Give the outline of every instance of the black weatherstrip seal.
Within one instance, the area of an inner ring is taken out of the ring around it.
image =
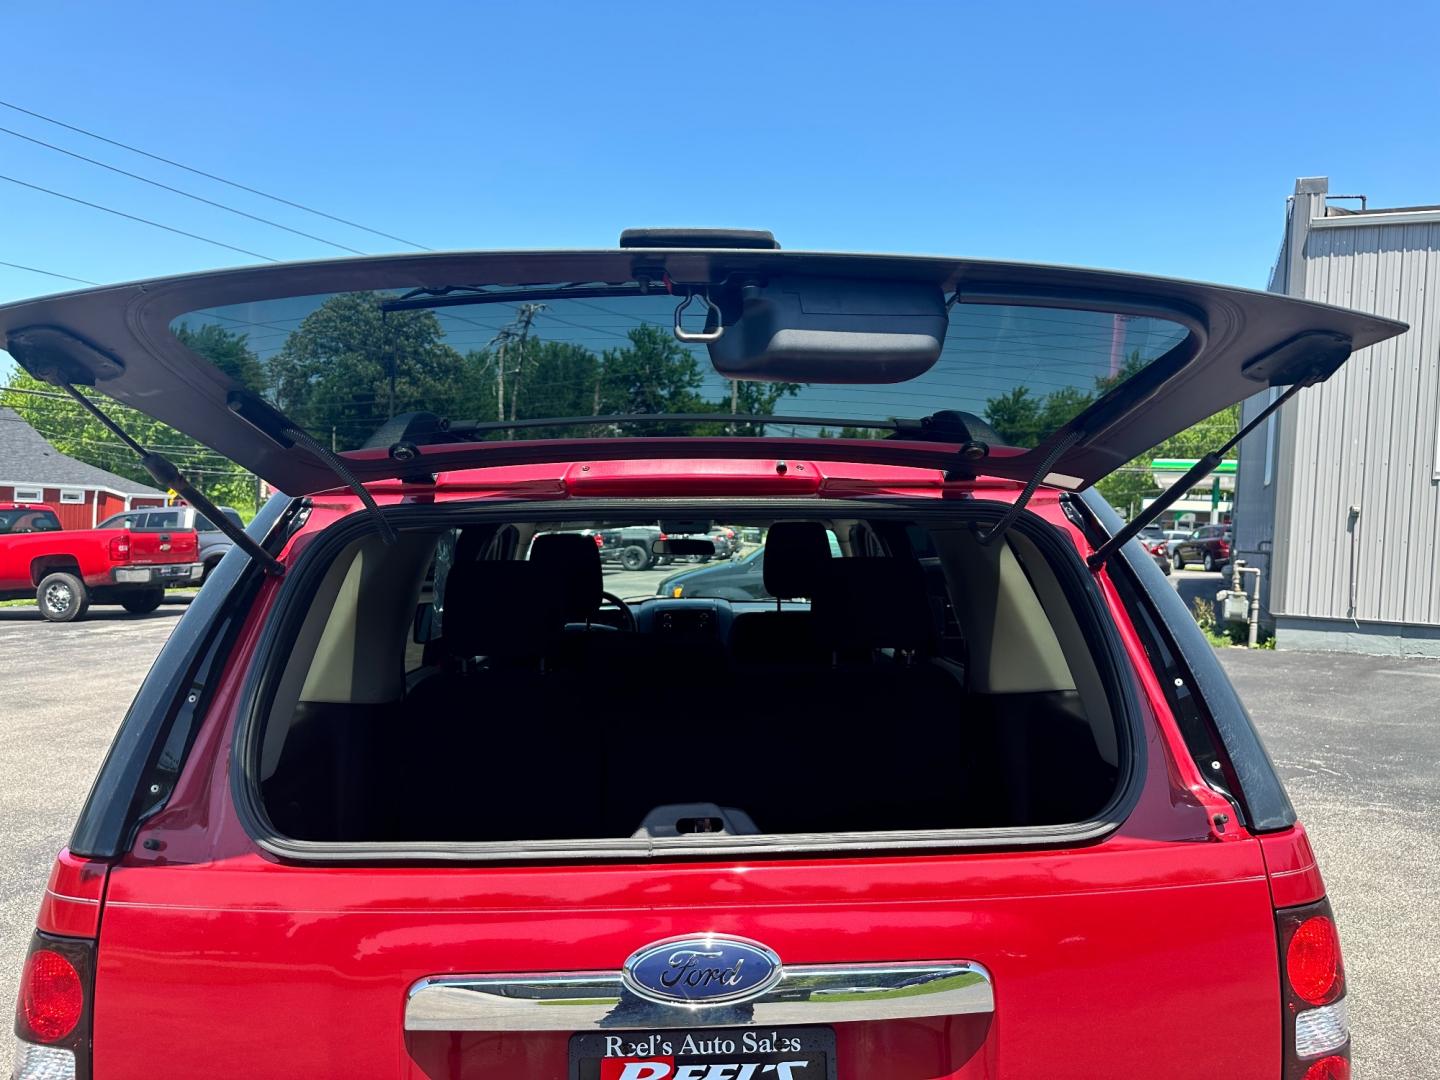
[[[1083,624],[1109,701],[1116,708],[1121,770],[1113,797],[1088,821],[1058,825],[881,833],[827,833],[715,838],[714,842],[643,846],[630,839],[488,842],[333,842],[298,840],[279,834],[265,812],[259,792],[258,769],[264,722],[315,586],[343,547],[377,531],[370,516],[356,513],[333,525],[301,554],[285,578],[256,652],[257,661],[242,692],[230,758],[230,787],[240,822],[254,841],[272,856],[304,863],[557,862],[727,858],[802,857],[818,853],[864,855],[895,851],[925,852],[1074,846],[1103,840],[1129,817],[1140,797],[1146,775],[1146,732],[1127,654],[1106,603],[1074,545],[1060,531],[1033,513],[1024,513],[1010,527],[1033,542],[1053,568],[1058,583]],[[909,520],[922,524],[992,528],[1010,508],[1007,503],[972,500],[925,505],[916,500],[693,499],[640,499],[555,503],[517,502],[386,508],[383,512],[397,531],[413,528],[437,529],[515,519],[537,522],[640,515],[693,514],[699,504],[758,517],[795,516]]]
[[[1117,555],[1151,603],[1151,613],[1168,637],[1190,673],[1193,690],[1204,703],[1235,772],[1240,788],[1236,793],[1247,814],[1249,828],[1255,832],[1273,832],[1291,828],[1298,818],[1255,725],[1217,658],[1216,653],[1177,594],[1136,539],[1122,547]],[[1105,535],[1114,535],[1123,525],[1122,519],[1093,487],[1075,496]]]
[[[258,582],[262,570],[250,555],[237,546],[224,556],[170,634],[125,715],[74,826],[69,844],[70,852],[87,858],[108,859],[122,855],[131,841],[138,807],[152,812],[158,807],[142,791],[179,712],[219,634],[251,593],[250,583]],[[276,494],[258,512],[247,531],[267,545],[278,536],[301,502]]]

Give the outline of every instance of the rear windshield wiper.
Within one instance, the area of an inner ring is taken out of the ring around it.
[[[567,298],[599,298],[641,296],[651,291],[646,283],[615,285],[602,284],[566,284],[529,288],[506,288],[498,289],[469,285],[448,285],[417,288],[392,299],[382,301],[379,306],[382,312],[424,310],[456,306]]]

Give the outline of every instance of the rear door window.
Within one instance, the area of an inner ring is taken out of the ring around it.
[[[144,524],[136,527],[152,530],[163,529],[178,529],[183,527],[182,520],[182,515],[180,511],[160,511],[147,514]]]
[[[21,509],[0,511],[0,534],[14,534],[59,531],[62,526],[56,515],[50,510]]]

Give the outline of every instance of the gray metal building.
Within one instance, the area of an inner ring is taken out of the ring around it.
[[[1284,237],[1269,289],[1405,320],[1411,331],[1355,355],[1334,378],[1301,393],[1240,446],[1235,513],[1235,545],[1240,558],[1263,569],[1262,603],[1276,630],[1278,647],[1440,656],[1440,389],[1440,206],[1370,210],[1359,197],[1331,196],[1326,178],[1301,178],[1288,202]],[[1262,395],[1245,403],[1241,416],[1248,421],[1268,398]]]

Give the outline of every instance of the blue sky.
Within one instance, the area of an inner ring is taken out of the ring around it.
[[[100,5],[50,2],[9,8],[2,99],[434,248],[610,246],[627,225],[694,224],[772,228],[784,246],[935,253],[1089,264],[1261,287],[1278,245],[1285,198],[1298,175],[1329,175],[1333,191],[1368,193],[1374,206],[1440,202],[1440,84],[1434,62],[1440,5],[1118,4],[918,4],[622,5],[293,3]],[[102,282],[251,262],[255,259],[0,181],[0,259]],[[344,252],[123,178],[0,132],[0,173],[282,260]],[[0,125],[363,251],[407,250],[402,245],[236,191],[0,107]],[[0,301],[65,289],[68,283],[0,266]]]

